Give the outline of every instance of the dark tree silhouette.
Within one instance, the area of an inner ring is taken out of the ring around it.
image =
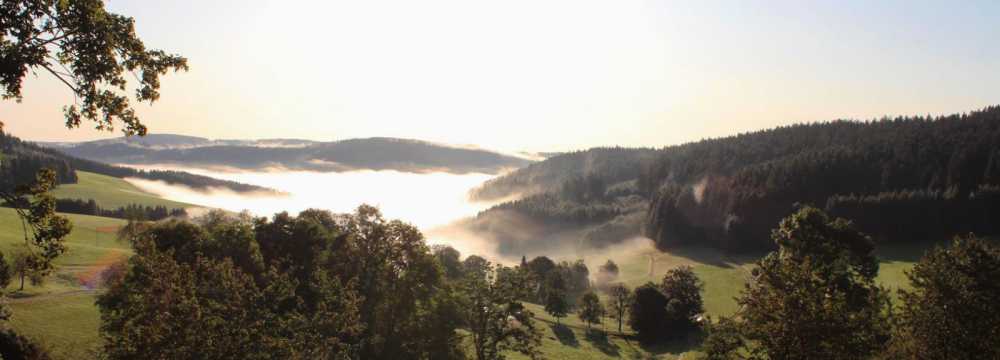
[[[973,236],[957,237],[949,247],[938,247],[927,253],[907,275],[914,290],[900,291],[903,304],[899,317],[899,326],[892,342],[890,358],[963,359],[984,358],[1000,358],[1000,339],[995,334],[996,329],[1000,329],[1000,285],[997,281],[1000,277],[1000,246]]]
[[[0,55],[0,83],[3,87],[3,99],[22,100],[22,79],[30,72],[42,70],[59,80],[71,90],[79,103],[64,108],[67,128],[79,127],[83,120],[95,121],[100,130],[113,130],[116,121],[121,121],[124,134],[145,135],[147,130],[138,117],[124,94],[129,83],[128,77],[135,76],[135,100],[153,102],[159,99],[160,76],[170,71],[188,70],[188,66],[185,58],[158,50],[149,50],[137,36],[132,18],[108,12],[101,0],[60,1],[50,0],[13,0],[4,2],[0,10]]]

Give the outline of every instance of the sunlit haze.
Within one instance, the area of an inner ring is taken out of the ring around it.
[[[237,193],[223,189],[208,191],[195,191],[184,186],[166,184],[162,182],[132,178],[126,180],[141,189],[167,199],[237,212],[245,210],[256,216],[269,216],[284,211],[294,214],[310,208],[331,210],[338,213],[349,213],[362,204],[376,205],[388,219],[401,219],[419,227],[427,237],[428,242],[448,244],[464,252],[481,254],[497,260],[504,260],[494,255],[496,248],[468,232],[452,229],[447,226],[457,220],[474,215],[496,203],[468,201],[468,191],[494,176],[485,174],[411,173],[392,171],[360,171],[336,173],[296,172],[222,172],[162,165],[138,167],[140,168],[178,170],[266,187],[284,192],[283,196]],[[193,215],[198,215],[198,210],[190,209]]]
[[[192,71],[163,78],[162,102],[138,110],[152,132],[185,134],[214,138],[299,138],[326,140],[378,136],[403,137],[513,151],[560,151],[602,145],[660,146],[799,122],[905,114],[944,114],[980,108],[995,102],[1000,85],[1000,48],[992,45],[1000,35],[998,2],[837,1],[833,2],[773,1],[766,2],[570,1],[168,1],[110,0],[110,9],[135,17],[138,32],[148,46],[188,56]],[[120,135],[63,129],[61,106],[73,102],[69,90],[44,73],[25,79],[24,102],[4,102],[1,116],[9,132],[31,140],[79,140]]]
[[[425,229],[446,224],[461,217],[474,215],[491,204],[468,202],[468,191],[489,179],[493,175],[475,174],[456,175],[444,173],[424,174],[389,171],[361,171],[338,173],[294,172],[213,172],[199,169],[153,166],[147,168],[180,170],[214,177],[267,187],[288,193],[284,196],[241,194],[220,190],[209,193],[196,191],[180,186],[172,186],[161,182],[139,179],[126,179],[140,188],[172,200],[224,209],[236,212],[247,210],[258,216],[267,216],[284,211],[294,213],[311,208],[327,209],[342,213],[350,212],[363,203],[380,207],[387,217],[403,219]]]

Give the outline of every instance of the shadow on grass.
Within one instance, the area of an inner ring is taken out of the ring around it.
[[[666,252],[674,256],[687,259],[692,261],[725,269],[729,269],[733,267],[733,261],[737,259],[720,250],[697,246],[670,246],[658,248],[661,251]],[[740,259],[746,256],[739,256]]]
[[[620,353],[618,345],[610,342],[607,333],[596,329],[586,331],[586,339],[596,348],[606,355],[614,357],[620,357]]]
[[[12,299],[23,299],[35,297],[39,295],[39,294],[30,293],[22,291],[16,291],[14,292],[7,295],[7,296]]]
[[[579,343],[574,333],[570,328],[565,325],[561,324],[550,324],[551,329],[559,341],[564,345],[574,347],[579,347]]]
[[[916,262],[925,255],[926,252],[938,246],[946,246],[950,243],[946,241],[934,241],[924,240],[922,241],[914,241],[910,243],[888,243],[881,241],[876,241],[876,254],[881,261],[886,262]]]
[[[636,344],[646,352],[655,355],[671,354],[676,355],[690,351],[694,351],[698,350],[706,334],[701,331],[695,331],[677,339],[672,339],[654,343],[648,343],[640,342],[635,336],[628,336],[627,341]]]

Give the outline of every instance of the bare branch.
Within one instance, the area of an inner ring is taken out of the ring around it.
[[[71,84],[58,73],[49,67],[48,64],[40,64],[40,66],[44,68],[61,81],[67,86],[71,89],[72,89],[74,93],[79,93],[79,91],[75,86]]]

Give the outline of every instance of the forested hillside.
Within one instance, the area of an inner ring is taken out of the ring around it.
[[[35,173],[42,168],[49,168],[55,170],[58,184],[69,184],[77,182],[76,170],[95,173],[118,178],[131,177],[163,181],[167,183],[187,186],[195,189],[224,188],[239,192],[274,192],[274,190],[252,185],[223,180],[179,171],[140,170],[108,164],[67,155],[55,149],[42,147],[7,134],[0,131],[0,149],[2,165],[0,169],[0,189],[5,189],[17,184],[27,183],[34,179]]]
[[[837,121],[789,126],[652,150],[626,149],[597,149],[557,156],[489,182],[472,195],[479,198],[495,198],[524,192],[530,196],[486,210],[472,223],[480,230],[492,230],[490,224],[502,218],[540,219],[529,235],[520,234],[520,241],[553,241],[551,235],[564,231],[566,222],[589,229],[575,235],[592,244],[605,244],[643,233],[664,248],[689,243],[705,244],[729,250],[767,250],[774,245],[767,238],[776,221],[792,212],[798,203],[825,207],[831,214],[854,219],[860,228],[884,241],[905,241],[939,239],[958,233],[992,234],[1000,230],[994,225],[1000,212],[1000,106],[973,112],[933,118],[921,116],[889,118],[872,121]],[[510,236],[493,234],[507,251],[517,252]]]

